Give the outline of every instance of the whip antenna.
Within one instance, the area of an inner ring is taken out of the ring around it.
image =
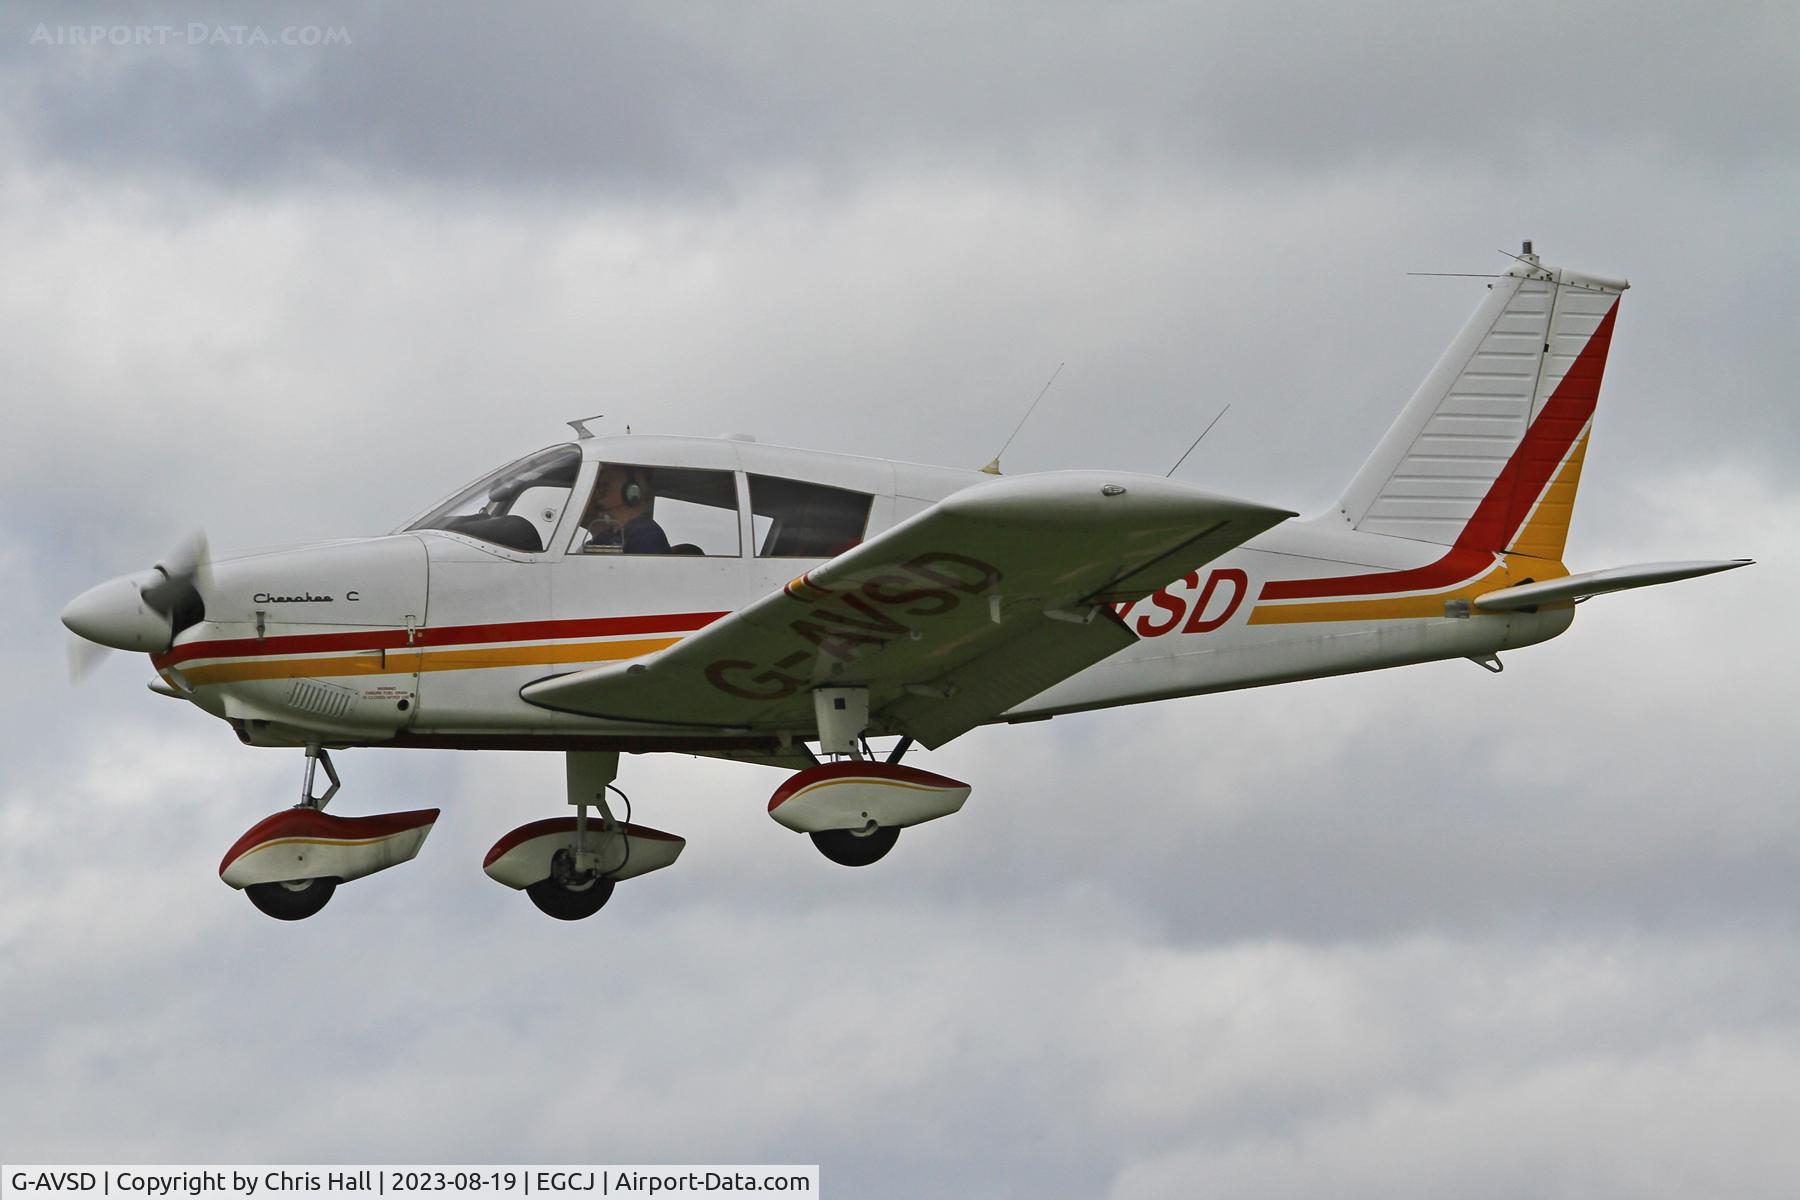
[[[988,465],[982,468],[982,472],[994,475],[1000,475],[1000,459],[1034,411],[1037,406],[1067,363],[1060,361],[1058,366],[1041,390],[1002,447],[1000,451]]]
[[[1228,402],[1206,427],[1165,475],[1165,479],[1171,477],[1179,467],[1225,414],[1232,405]]]

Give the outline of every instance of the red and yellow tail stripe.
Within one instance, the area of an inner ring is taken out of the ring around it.
[[[1540,580],[1567,575],[1561,560],[1617,311],[1615,300],[1451,546],[1434,562],[1406,570],[1270,581],[1264,585],[1247,623],[1266,624],[1442,616],[1445,601],[1464,599],[1529,578]]]

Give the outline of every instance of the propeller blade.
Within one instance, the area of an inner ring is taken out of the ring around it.
[[[163,615],[171,615],[177,610],[197,606],[203,610],[203,593],[210,580],[208,548],[204,533],[196,531],[176,546],[155,568],[165,578],[140,589],[145,604]]]
[[[77,637],[68,640],[67,649],[69,680],[72,685],[84,682],[113,651],[111,647]]]

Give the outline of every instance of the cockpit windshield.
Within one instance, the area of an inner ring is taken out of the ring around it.
[[[474,484],[407,528],[411,530],[446,530],[515,550],[534,553],[544,550],[572,493],[581,462],[581,452],[574,444],[563,444],[536,453],[506,466]]]

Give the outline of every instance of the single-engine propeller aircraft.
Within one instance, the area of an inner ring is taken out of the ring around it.
[[[548,750],[566,754],[568,815],[510,831],[487,854],[485,871],[562,920],[590,916],[620,882],[673,864],[685,841],[614,814],[619,754],[673,751],[768,764],[792,772],[769,798],[769,815],[842,865],[868,865],[885,856],[903,828],[958,812],[971,788],[899,761],[915,742],[934,749],[981,725],[1038,720],[1093,709],[1461,657],[1499,671],[1499,654],[1560,635],[1584,598],[1743,566],[1746,560],[1658,563],[1571,574],[1561,560],[1623,282],[1542,265],[1528,242],[1407,404],[1336,506],[1312,519],[1153,475],[1090,469],[1011,476],[766,446],[747,438],[597,437],[576,421],[577,439],[511,462],[388,535],[212,558],[198,538],[151,569],[100,584],[67,605],[63,623],[91,643],[151,654],[157,690],[225,721],[247,745],[305,749],[301,803],[257,823],[226,852],[220,875],[270,916],[291,920],[316,914],[339,885],[412,859],[438,816],[435,809],[350,818],[324,811],[339,785],[329,752],[351,746]],[[876,737],[899,738],[883,757],[870,748]],[[315,796],[316,767],[331,785]]]

